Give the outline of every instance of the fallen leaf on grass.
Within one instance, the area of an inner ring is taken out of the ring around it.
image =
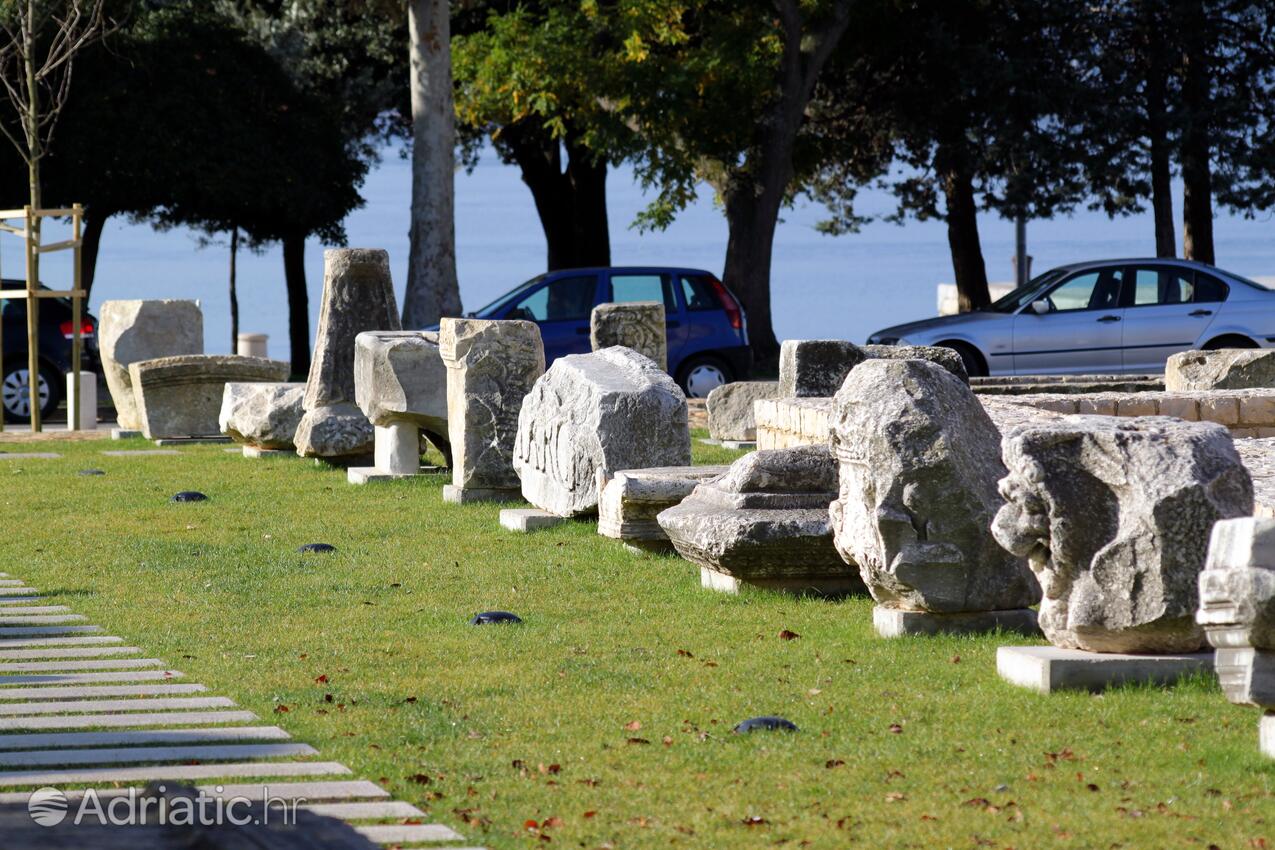
[[[647,739],[642,738],[638,737],[631,737],[627,739],[627,743],[631,745],[649,745],[651,742]]]
[[[900,734],[904,731],[902,725],[897,723],[892,723],[889,727],[889,732],[893,734]]]
[[[596,816],[597,812],[593,810],[583,812],[582,817],[585,819],[591,819]]]
[[[684,649],[677,649],[677,655],[681,657],[690,658],[694,657],[692,653]]]
[[[885,800],[888,802],[892,802],[905,801],[907,798],[906,794],[899,792],[890,792],[885,795]]]
[[[625,724],[624,729],[628,731],[637,731],[641,729],[642,725],[640,721],[635,720]]]
[[[787,629],[785,629],[779,632],[778,637],[783,640],[788,641],[800,638],[799,634]]]
[[[841,759],[832,759],[825,762],[825,768],[832,769],[843,766],[847,763]]]
[[[288,713],[290,709],[287,705],[279,704],[273,709],[274,713]]]
[[[322,674],[314,679],[315,683],[324,684],[329,681],[329,677],[325,674]]]
[[[750,816],[743,819],[743,824],[750,827],[763,825],[767,825],[768,821],[764,818],[760,816]]]
[[[417,773],[407,777],[408,780],[417,784],[425,785],[431,783],[431,777],[423,773]]]
[[[559,828],[563,826],[564,822],[562,818],[557,816],[552,816],[541,823],[541,829],[555,828]]]

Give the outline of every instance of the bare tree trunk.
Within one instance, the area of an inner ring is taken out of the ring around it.
[[[945,169],[943,178],[946,203],[946,217],[949,245],[958,295],[960,312],[965,312],[986,307],[991,301],[977,223],[977,210],[971,176],[957,164]]]
[[[409,7],[410,53],[410,81],[413,131],[411,219],[409,265],[402,319],[405,328],[421,328],[437,323],[441,317],[462,314],[456,271],[454,227],[454,122],[450,57],[449,4],[443,0],[411,0]]]
[[[236,354],[238,348],[237,343],[239,332],[239,308],[237,296],[237,256],[239,237],[237,226],[232,229],[230,246],[229,269],[229,300],[231,327],[231,341],[230,354]]]
[[[84,215],[84,230],[82,236],[81,261],[81,287],[85,294],[85,302],[87,303],[93,285],[100,246],[105,224],[112,213],[106,212],[100,212],[89,209]]]
[[[282,242],[285,278],[288,301],[291,376],[304,380],[308,377],[311,362],[307,284],[304,263],[305,238],[304,233],[285,236]]]
[[[1183,81],[1183,95],[1186,117],[1181,146],[1181,164],[1183,180],[1184,257],[1211,265],[1215,262],[1210,154],[1210,73],[1205,29],[1209,23],[1200,2],[1191,2],[1184,23],[1186,38],[1185,73]]]
[[[773,239],[777,224],[779,205],[773,192],[762,198],[750,184],[723,194],[729,234],[722,279],[739,299],[746,312],[750,345],[753,351],[755,364],[768,370],[778,359],[779,343],[773,329],[771,286],[770,276],[773,252]]]

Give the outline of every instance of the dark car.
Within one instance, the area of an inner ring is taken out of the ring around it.
[[[68,298],[41,298],[39,310],[38,347],[39,364],[38,387],[42,417],[48,417],[56,408],[65,395],[66,377],[71,370],[72,350],[72,304]],[[0,374],[0,393],[5,421],[25,424],[31,419],[28,386],[27,323],[26,301],[22,299],[0,299],[3,321],[3,370]],[[81,328],[82,340],[81,370],[97,372],[98,354],[95,333],[97,323],[95,318],[83,311]],[[25,281],[4,279],[0,284],[6,290],[25,288]]]
[[[540,327],[547,365],[564,355],[590,351],[590,315],[596,305],[609,302],[658,301],[665,305],[669,372],[690,397],[703,397],[722,384],[747,378],[751,367],[751,352],[748,346],[746,318],[738,300],[712,273],[697,269],[661,267],[611,267],[562,270],[539,275],[472,314],[476,319],[521,319],[535,322]]]

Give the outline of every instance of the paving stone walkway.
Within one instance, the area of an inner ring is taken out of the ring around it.
[[[209,696],[202,684],[175,681],[185,677],[159,659],[141,657],[141,651],[59,605],[51,605],[23,582],[0,572],[0,804],[25,804],[31,791],[44,786],[59,788],[73,805],[91,787],[104,800],[153,781],[206,782],[198,786],[210,796],[261,800],[267,787],[270,798],[305,799],[302,808],[347,822],[366,838],[379,844],[457,848],[463,837],[445,825],[425,823],[428,815],[411,804],[391,799],[389,793],[372,782],[351,778],[351,770],[339,763],[318,760],[318,750],[293,740],[278,726],[252,725],[259,718],[223,697]]]

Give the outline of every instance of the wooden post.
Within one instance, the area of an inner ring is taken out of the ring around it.
[[[36,221],[36,210],[28,204],[25,208],[26,228],[25,241],[26,245],[27,295],[28,389],[31,431],[34,433],[42,431],[40,401],[38,387],[39,376],[38,347],[38,320],[39,304],[37,279],[39,266]]]
[[[83,211],[82,204],[73,204],[72,222],[73,260],[72,332],[73,336],[72,357],[72,389],[74,405],[68,400],[68,409],[69,429],[78,432],[83,414],[81,388],[82,316],[81,263],[81,226]],[[96,409],[90,413],[96,418]]]

